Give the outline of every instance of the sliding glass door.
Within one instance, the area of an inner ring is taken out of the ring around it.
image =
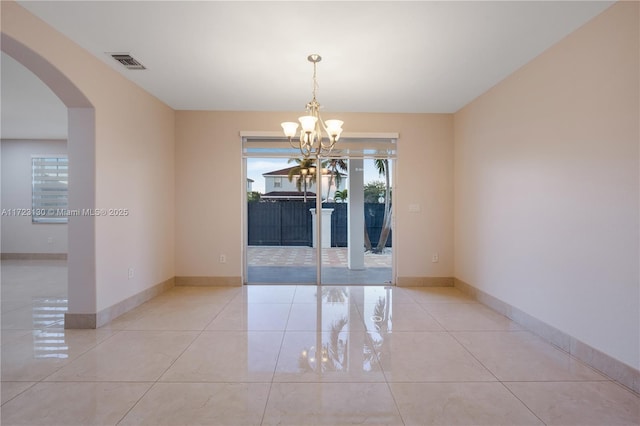
[[[395,151],[395,138],[354,139],[342,138],[339,149],[335,149],[329,158],[305,158],[277,137],[243,137],[243,158],[246,183],[245,236],[245,284],[268,284],[385,285],[393,284],[392,186]]]
[[[247,194],[246,213],[246,284],[259,284],[287,283],[296,284],[316,284],[317,268],[316,252],[312,246],[313,219],[311,210],[315,207],[315,190],[310,178],[302,175],[302,170],[294,158],[270,157],[246,157]],[[309,168],[311,164],[303,165]]]
[[[323,213],[327,222],[326,216],[331,215],[332,245],[322,247],[321,284],[372,285],[389,285],[393,283],[392,231],[392,205],[391,198],[393,160],[388,158],[349,158],[345,160],[347,180],[343,195],[339,193],[338,199],[323,205]],[[386,178],[387,174],[389,184],[387,189]],[[378,166],[383,168],[379,173]]]

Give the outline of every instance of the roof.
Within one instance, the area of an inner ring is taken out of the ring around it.
[[[265,173],[264,172],[263,176],[288,176],[289,171],[293,169],[298,166],[292,166],[294,167],[290,167]]]
[[[304,193],[296,191],[272,191],[262,195],[261,196],[262,199],[266,198],[273,199],[304,199]],[[315,198],[316,194],[313,192],[307,191],[306,194],[307,198]]]
[[[262,176],[287,176],[288,178],[289,171],[299,166],[293,166],[291,167],[290,167],[265,173],[262,174]],[[342,176],[346,176],[346,174],[342,173],[339,174]]]

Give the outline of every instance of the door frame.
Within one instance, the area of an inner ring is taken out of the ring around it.
[[[242,274],[241,278],[243,285],[247,285],[248,271],[247,253],[248,241],[248,215],[246,183],[247,177],[247,158],[292,158],[290,153],[278,155],[272,154],[247,153],[247,150],[258,147],[266,149],[291,149],[291,145],[281,132],[265,131],[240,131],[240,155],[242,179],[241,216],[243,230],[242,235]],[[342,134],[339,143],[347,145],[347,149],[337,144],[336,151],[344,149],[356,150],[362,150],[362,155],[352,155],[347,151],[347,156],[333,155],[342,158],[359,158],[366,159],[385,158],[391,160],[393,164],[392,171],[392,180],[396,182],[397,147],[399,139],[399,132],[378,132],[374,133],[358,132],[347,132]],[[316,215],[316,286],[322,286],[322,268],[321,215]],[[322,185],[322,179],[316,179],[316,210],[321,209]],[[397,282],[396,270],[396,250],[392,250],[392,286]],[[364,151],[375,151],[376,149],[387,150],[387,155],[375,154],[365,155]],[[396,246],[396,231],[392,235],[392,247]],[[392,229],[396,227],[395,215],[392,215]],[[321,174],[321,168],[316,166],[317,176]],[[324,158],[320,156],[319,161]]]

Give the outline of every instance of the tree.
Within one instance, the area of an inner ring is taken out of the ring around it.
[[[384,182],[380,181],[372,181],[367,183],[364,187],[364,203],[379,203],[379,198],[384,195],[385,191],[385,186]],[[372,251],[372,244],[370,240],[367,227],[365,222],[364,232],[365,246],[365,251]]]
[[[391,195],[390,176],[389,159],[375,159],[375,164],[380,176],[385,176],[385,193],[384,200],[385,206],[384,211],[383,226],[377,246],[373,251],[375,253],[382,253],[385,247],[391,228]]]
[[[261,193],[257,191],[249,191],[251,192],[247,192],[247,201],[250,202],[255,202],[260,201],[261,197]]]
[[[381,181],[369,181],[364,187],[364,203],[379,203],[380,197],[384,197],[386,190],[385,183]],[[372,244],[369,237],[368,230],[365,223],[364,235],[365,241],[365,247],[366,251],[373,251]]]
[[[323,167],[327,168],[329,172],[329,179],[328,183],[326,200],[329,200],[329,198],[331,187],[335,179],[336,189],[340,185],[342,178],[341,172],[347,172],[347,162],[343,159],[332,158],[323,162]],[[336,196],[338,195],[334,195],[334,200]]]
[[[307,189],[308,181],[310,185],[316,181],[315,164],[315,159],[311,158],[292,158],[287,161],[290,163],[294,162],[298,164],[290,170],[288,174],[288,179],[291,183],[295,177],[296,181],[296,187],[299,192],[303,192],[304,188],[304,202],[307,202]]]
[[[367,183],[364,187],[364,203],[378,203],[381,196],[384,196],[386,190],[384,182],[380,181],[372,181]]]
[[[346,201],[348,197],[348,191],[349,190],[345,189],[341,191],[339,190],[337,190],[334,195],[334,201],[337,202],[346,202]]]

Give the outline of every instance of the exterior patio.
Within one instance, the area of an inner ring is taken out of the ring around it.
[[[316,272],[315,263],[316,249],[311,247],[291,246],[247,246],[247,284],[254,284],[277,283],[316,284]],[[365,270],[348,270],[348,249],[344,247],[322,248],[322,284],[343,284],[356,285],[360,284],[375,285],[390,285],[392,281],[392,253],[390,247],[382,254],[365,253]]]

